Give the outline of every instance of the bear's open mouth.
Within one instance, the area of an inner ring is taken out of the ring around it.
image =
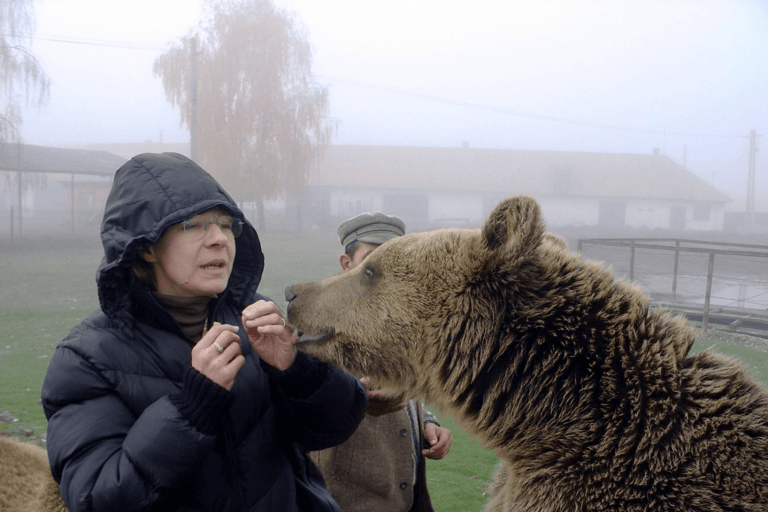
[[[316,333],[305,333],[297,330],[297,335],[299,336],[299,340],[297,340],[297,343],[321,343],[328,340],[336,334],[334,330],[327,331]]]

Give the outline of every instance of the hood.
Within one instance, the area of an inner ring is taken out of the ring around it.
[[[124,308],[129,295],[127,287],[132,263],[142,249],[158,241],[166,228],[212,208],[219,208],[245,223],[243,232],[236,240],[236,254],[227,290],[235,301],[243,306],[249,304],[259,284],[263,270],[264,259],[257,233],[231,198],[211,175],[187,157],[175,153],[147,154],[136,155],[117,170],[106,205],[100,233],[105,254],[96,275],[99,299],[102,311],[110,317]]]

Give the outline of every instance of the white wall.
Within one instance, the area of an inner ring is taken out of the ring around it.
[[[670,229],[671,213],[673,208],[686,208],[685,229],[705,231],[710,230],[723,230],[724,208],[721,204],[710,206],[709,213],[709,220],[694,220],[694,209],[698,203],[691,201],[682,201],[647,199],[624,200],[626,205],[625,216],[625,225],[629,227],[655,229]],[[597,226],[599,214],[599,198],[544,197],[537,199],[541,206],[544,217],[548,225]]]
[[[546,197],[548,198],[536,198],[542,209],[543,216],[548,225],[555,226],[585,226],[596,225],[598,221],[599,202],[590,199],[570,197],[563,198]]]
[[[692,201],[679,201],[655,199],[626,199],[625,225],[629,227],[653,229],[670,229],[671,212],[673,208],[686,208],[685,230],[723,230],[724,207],[720,205],[710,207],[709,220],[694,220],[694,209],[697,203]],[[429,193],[428,222],[437,227],[481,226],[488,214],[484,210],[484,198],[489,194],[470,191],[430,191]],[[561,196],[543,196],[536,198],[541,207],[544,218],[549,226],[594,226],[598,224],[600,205],[600,198],[592,198]],[[383,191],[361,188],[330,192],[330,215],[340,217],[349,217],[365,211],[381,211],[383,207]]]
[[[672,208],[677,207],[690,209],[690,205],[683,203],[671,203],[670,201],[650,200],[634,200],[626,201],[626,225],[632,227],[640,227],[652,229],[668,229],[670,226],[671,212]],[[688,211],[685,216],[688,217]]]
[[[483,196],[479,193],[445,192],[441,191],[430,193],[428,217],[430,223],[442,227],[461,227],[478,225],[484,222],[483,201]]]
[[[685,208],[685,229],[702,231],[715,230],[722,230],[723,226],[724,212],[724,206],[709,206],[709,220],[694,220],[694,210],[703,204],[691,201],[656,200],[644,199],[640,200],[627,201],[626,218],[626,225],[634,227],[643,227],[651,229],[670,229],[671,213],[673,208]]]

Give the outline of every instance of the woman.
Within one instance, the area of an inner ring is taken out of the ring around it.
[[[71,511],[161,510],[196,511],[339,511],[306,452],[340,444],[352,434],[366,410],[365,390],[352,376],[294,350],[295,338],[276,306],[255,294],[264,267],[258,235],[220,185],[200,167],[182,155],[169,153],[137,155],[118,170],[106,206],[101,233],[105,254],[96,276],[101,308],[75,327],[56,349],[43,383],[42,398],[48,422],[47,447],[54,477],[60,482],[62,495]]]

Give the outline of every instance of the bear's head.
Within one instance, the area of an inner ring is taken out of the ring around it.
[[[427,395],[423,372],[437,361],[450,367],[451,361],[443,359],[441,352],[449,349],[469,353],[469,360],[477,362],[478,368],[466,369],[473,374],[480,372],[481,358],[472,353],[483,349],[473,342],[480,336],[497,336],[505,317],[503,299],[515,290],[515,281],[526,279],[526,269],[540,252],[568,254],[567,246],[562,239],[546,234],[538,204],[531,197],[521,196],[502,201],[490,215],[482,230],[452,229],[410,234],[390,240],[371,253],[356,269],[318,281],[291,286],[286,291],[289,320],[301,334],[299,348],[321,359],[338,365],[360,376],[368,376],[379,385],[395,390],[411,389]],[[474,330],[470,340],[462,334],[469,329]],[[446,367],[442,370],[450,375],[451,369]]]

